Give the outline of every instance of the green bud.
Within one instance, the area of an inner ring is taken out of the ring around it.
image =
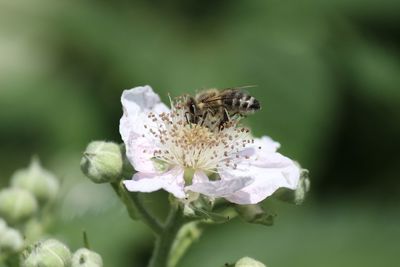
[[[256,204],[252,205],[237,205],[235,206],[236,210],[241,218],[247,222],[251,223],[260,224],[264,225],[269,226],[273,225],[275,216],[277,215],[268,212],[263,209],[261,205]]]
[[[32,192],[39,202],[42,203],[53,200],[56,196],[59,190],[59,182],[57,178],[53,174],[46,170],[42,168],[38,159],[37,158],[33,158],[30,165],[27,169],[23,169],[16,171],[13,175],[11,179],[11,185],[14,187],[22,188]]]
[[[0,233],[0,251],[11,252],[11,253],[20,251],[23,247],[24,243],[22,235],[16,230],[11,228],[6,227],[2,233]]]
[[[87,146],[86,150],[83,154],[81,161],[81,169],[84,174],[95,183],[101,183],[114,182],[122,178],[124,169],[124,160],[123,153],[121,150],[121,146],[115,143],[111,142],[97,141],[93,141]]]
[[[33,218],[25,223],[24,232],[23,230],[26,239],[30,242],[33,242],[39,240],[43,235],[45,230],[43,224],[35,218]]]
[[[249,257],[244,257],[242,258],[236,262],[235,267],[267,267],[264,264]]]
[[[0,214],[7,222],[11,224],[15,224],[24,221],[34,215],[38,209],[38,205],[36,200],[32,193],[26,190],[18,188],[7,188],[0,191]]]
[[[81,248],[75,252],[72,258],[72,267],[101,267],[103,266],[103,262],[101,256],[97,253],[92,251],[85,248]]]
[[[21,255],[21,261],[22,267],[71,267],[71,253],[69,249],[62,243],[54,239],[50,239],[45,241],[36,243],[25,250]]]

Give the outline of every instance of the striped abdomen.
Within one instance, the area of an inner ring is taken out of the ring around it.
[[[228,111],[228,112],[247,113],[256,112],[254,111],[260,110],[260,104],[258,100],[248,94],[243,92],[239,90],[231,89],[232,90],[227,90],[222,92],[223,96],[222,98],[223,104]]]

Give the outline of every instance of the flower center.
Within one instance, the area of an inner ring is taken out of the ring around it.
[[[161,160],[171,165],[177,165],[187,169],[200,170],[210,172],[216,172],[219,167],[229,167],[236,168],[236,161],[245,156],[241,156],[240,153],[247,145],[255,141],[250,137],[248,128],[238,127],[238,119],[232,120],[224,124],[222,128],[217,130],[206,127],[207,123],[201,124],[190,123],[187,119],[187,109],[180,105],[173,105],[170,112],[158,114],[150,113],[148,116],[154,123],[153,127],[145,126],[154,138],[158,149],[154,150],[154,156],[157,160]]]

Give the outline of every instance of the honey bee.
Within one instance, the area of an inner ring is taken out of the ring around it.
[[[187,110],[186,115],[187,121],[190,123],[204,125],[211,128],[217,127],[219,129],[223,128],[226,123],[233,117],[242,117],[260,110],[260,104],[258,100],[242,90],[242,86],[237,88],[231,88],[219,90],[217,89],[207,89],[198,93],[195,97],[189,96],[186,97],[185,105]]]

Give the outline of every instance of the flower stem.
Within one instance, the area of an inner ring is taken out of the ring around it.
[[[140,215],[142,220],[158,235],[162,234],[163,230],[163,228],[158,219],[153,216],[143,205],[137,193],[132,193],[131,196],[132,203],[136,206],[136,208]]]
[[[115,183],[111,183],[112,187],[118,196],[126,206],[129,214],[131,218],[135,220],[140,219],[151,228],[156,235],[161,235],[163,232],[163,227],[156,217],[153,216],[144,206],[142,202],[139,197],[138,193],[133,193],[127,192],[123,184]]]
[[[161,235],[157,237],[155,246],[152,257],[148,266],[151,267],[174,267],[175,263],[169,265],[169,260],[171,253],[172,247],[179,231],[185,222],[183,216],[181,208],[177,205],[172,205],[162,233]]]
[[[172,247],[167,266],[176,266],[177,264],[187,251],[190,246],[191,246],[193,242],[197,241],[203,231],[204,226],[201,222],[197,221],[187,223],[182,226],[177,235]]]

